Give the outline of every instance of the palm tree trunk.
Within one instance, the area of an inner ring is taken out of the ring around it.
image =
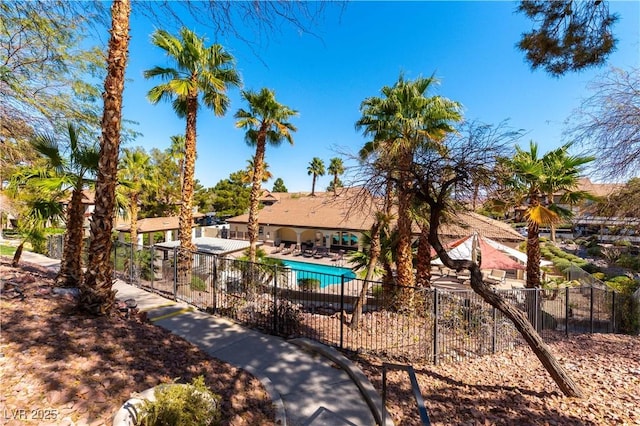
[[[315,190],[316,180],[316,176],[317,175],[313,174],[312,183],[312,190],[310,195],[313,196],[315,196]]]
[[[130,0],[114,0],[111,7],[112,23],[107,62],[108,66],[103,95],[104,105],[99,165],[96,184],[95,207],[91,223],[91,242],[89,248],[88,267],[84,283],[81,289],[80,306],[94,315],[107,315],[112,312],[115,301],[115,293],[112,289],[112,265],[110,259],[112,244],[111,235],[115,210],[115,195],[122,113],[122,97],[129,42],[129,30]]]
[[[540,287],[540,260],[541,256],[540,249],[538,225],[530,221],[528,225],[527,234],[527,270],[526,287],[529,288],[533,288]]]
[[[429,227],[428,223],[421,223],[421,233],[418,242],[416,269],[416,287],[429,288],[430,286],[431,273],[430,269],[431,263],[431,247],[428,241]]]
[[[266,135],[260,134],[258,138],[254,160],[253,181],[250,196],[250,205],[248,223],[248,230],[250,243],[249,252],[249,259],[253,264],[256,260],[257,244],[259,229],[258,211],[262,177],[263,173],[266,139]]]
[[[63,254],[60,265],[60,269],[56,279],[57,285],[64,287],[76,287],[80,286],[83,277],[82,266],[82,254],[84,235],[83,223],[84,221],[84,209],[82,205],[82,192],[81,185],[77,185],[73,191],[67,212],[67,227],[64,238]]]
[[[398,308],[405,309],[411,311],[413,308],[413,289],[414,285],[413,258],[411,243],[412,232],[411,228],[412,222],[410,214],[410,209],[412,204],[413,198],[412,192],[406,187],[411,180],[406,171],[408,170],[412,160],[411,154],[404,154],[399,161],[400,175],[398,190],[398,210],[397,215],[398,241],[396,249],[396,262],[397,282],[399,286],[408,288],[403,288],[400,292],[396,301]]]
[[[25,240],[23,240],[17,247],[13,257],[12,260],[11,266],[14,267],[18,267],[19,265],[25,242]]]
[[[179,232],[180,248],[178,256],[178,269],[179,283],[184,284],[190,284],[192,253],[195,249],[192,240],[193,213],[192,213],[194,186],[195,161],[196,153],[196,129],[197,107],[197,96],[189,96],[187,100],[187,108],[185,142],[184,175],[183,180],[181,202],[179,217]]]
[[[354,305],[350,328],[353,329],[357,329],[359,325],[362,314],[363,307],[365,303],[369,285],[369,283],[374,277],[374,273],[381,254],[381,249],[380,234],[382,226],[381,221],[377,220],[373,225],[371,229],[371,241],[369,263],[367,269],[367,273],[362,286],[359,296]]]
[[[131,242],[133,247],[137,245],[138,235],[138,224],[137,220],[138,210],[138,192],[132,192],[130,198],[130,212],[131,216],[130,223],[130,236]]]

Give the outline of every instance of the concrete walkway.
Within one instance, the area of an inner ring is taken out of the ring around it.
[[[248,371],[262,381],[273,400],[278,424],[293,426],[340,426],[347,425],[367,426],[380,424],[381,399],[362,371],[336,350],[305,339],[296,339],[289,341],[246,328],[224,318],[200,312],[186,304],[174,302],[117,280],[114,286],[118,300],[135,299],[139,310],[146,312],[150,321],[195,344],[212,356]],[[22,260],[56,269],[56,262],[43,256],[25,252]],[[387,416],[387,425],[392,425]]]

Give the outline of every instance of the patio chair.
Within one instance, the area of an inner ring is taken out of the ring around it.
[[[305,249],[302,254],[305,257],[314,257],[314,256],[316,253],[317,249]]]
[[[491,269],[487,275],[483,277],[485,282],[486,282],[493,285],[501,284],[505,283],[506,279],[506,271],[503,270]]]
[[[293,249],[292,252],[293,255],[295,256],[299,256],[303,253],[302,252],[300,245],[296,244]]]
[[[338,261],[342,260],[345,252],[345,251],[341,249],[331,257],[331,261]]]
[[[318,259],[320,259],[326,256],[328,252],[326,248],[327,247],[318,247],[317,249],[316,247],[314,254],[313,253],[313,258]]]
[[[278,253],[283,251],[285,247],[285,243],[283,242],[271,253]]]
[[[289,247],[285,247],[281,252],[282,255],[288,255],[292,253],[294,249],[295,244],[291,244]]]

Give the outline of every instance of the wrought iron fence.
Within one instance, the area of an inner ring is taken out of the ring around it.
[[[118,242],[114,244],[113,257],[116,277],[171,299],[184,301],[204,311],[224,316],[268,333],[291,337],[305,337],[348,351],[374,354],[396,360],[428,360],[434,363],[457,361],[469,356],[480,356],[510,349],[524,342],[511,322],[471,290],[454,291],[431,288],[407,288],[379,282],[368,282],[347,276],[309,272],[293,268],[248,262],[201,252],[181,252],[179,248],[142,247]],[[560,334],[617,331],[616,305],[621,296],[609,290],[592,287],[569,287],[553,291],[540,289],[495,290],[523,311],[544,339]],[[363,299],[361,319],[357,327],[350,326],[353,310],[359,297]]]

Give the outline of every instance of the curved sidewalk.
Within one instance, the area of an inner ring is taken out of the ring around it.
[[[117,292],[116,297],[121,300],[135,298],[139,310],[146,312],[150,321],[195,344],[212,356],[246,370],[261,379],[274,401],[277,424],[292,426],[367,426],[379,424],[381,403],[381,398],[360,370],[336,350],[304,339],[293,339],[294,344],[276,336],[268,335],[243,327],[227,319],[198,311],[189,305],[172,301],[117,280],[113,287]],[[35,263],[52,268],[57,266],[52,259],[26,252],[23,261]],[[387,425],[392,425],[387,415]],[[375,417],[371,410],[377,411]],[[318,355],[324,352],[325,356]]]

